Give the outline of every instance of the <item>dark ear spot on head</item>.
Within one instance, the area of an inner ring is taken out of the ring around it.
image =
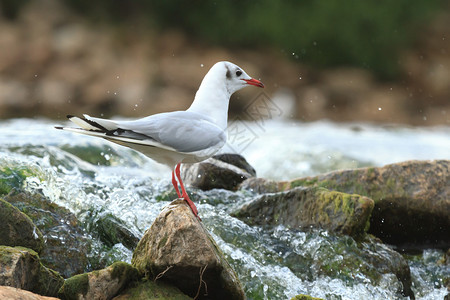
[[[226,66],[227,72],[226,73],[226,77],[227,79],[231,79],[231,72],[228,67],[229,66]]]

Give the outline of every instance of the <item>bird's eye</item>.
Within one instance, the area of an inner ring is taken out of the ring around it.
[[[241,70],[237,70],[236,73],[237,78],[238,77],[242,75],[242,71]]]

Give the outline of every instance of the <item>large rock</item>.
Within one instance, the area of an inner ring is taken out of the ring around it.
[[[0,286],[0,299],[11,300],[58,300],[58,298],[43,296],[24,290],[12,287],[6,286]]]
[[[374,204],[372,199],[354,194],[347,194],[315,187],[311,188],[298,187],[288,191],[262,195],[242,205],[233,215],[239,218],[248,224],[253,225],[275,225],[282,224],[287,227],[296,229],[301,228],[322,228],[330,231],[353,236],[359,236],[367,231],[369,224],[369,220]]]
[[[23,213],[18,209],[9,203],[0,198],[0,219],[2,223],[0,227],[0,245],[13,246],[20,246],[30,248],[40,253],[44,247],[44,242],[42,234],[28,216]]]
[[[450,248],[450,160],[437,160],[435,161],[410,161],[388,165],[378,168],[367,168],[338,171],[313,177],[297,179],[280,185],[285,189],[301,186],[320,186],[328,189],[351,194],[355,193],[369,197],[375,201],[375,205],[370,222],[370,232],[385,241],[396,245],[411,244],[419,244],[423,246],[438,246],[444,248]]]
[[[235,154],[221,154],[213,157],[199,163],[182,165],[182,175],[184,183],[203,190],[210,190],[216,188],[231,190],[236,190],[239,184],[245,180],[256,175],[255,171],[242,156]]]
[[[126,300],[149,299],[160,299],[183,300],[188,300],[193,299],[183,293],[179,289],[174,286],[168,284],[161,281],[146,280],[135,285],[130,287],[121,293],[117,296],[112,299],[115,300]]]
[[[36,193],[32,194],[23,192],[17,193],[13,192],[3,197],[5,200],[27,214],[42,233],[46,241],[44,249],[40,254],[41,261],[47,266],[59,272],[63,277],[67,278],[76,274],[83,273],[89,264],[88,258],[88,254],[92,241],[83,230],[80,223],[74,214],[67,209],[59,206],[42,195]]]
[[[160,278],[173,284],[186,294],[192,297],[198,296],[198,299],[203,299],[205,294],[211,299],[245,299],[244,293],[236,274],[231,268],[213,239],[183,200],[177,199],[163,209],[150,228],[145,233],[133,254],[132,263],[138,270],[153,278]]]
[[[38,254],[34,251],[30,249],[21,247],[16,247],[0,246],[0,285],[5,285],[30,291],[41,295],[50,296],[56,296],[59,289],[64,284],[64,279],[56,272],[47,268],[41,264]]]
[[[115,296],[129,283],[139,279],[139,274],[137,270],[128,264],[123,262],[116,262],[107,268],[97,271],[95,271],[74,276],[66,280],[64,284],[58,292],[58,296],[63,299],[76,299],[80,300],[85,299],[111,299]]]

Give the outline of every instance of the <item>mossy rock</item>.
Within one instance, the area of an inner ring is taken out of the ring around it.
[[[84,232],[79,221],[74,214],[67,209],[60,206],[52,202],[44,196],[37,193],[33,194],[26,192],[13,192],[4,196],[5,200],[27,215],[39,229],[46,241],[44,250],[39,253],[44,264],[57,271],[65,278],[84,272],[88,266],[88,253],[91,247],[92,240]]]
[[[320,187],[345,193],[362,195],[373,199],[375,204],[370,221],[370,232],[388,243],[403,246],[422,248],[439,245],[443,248],[450,246],[450,201],[450,160],[437,160],[433,161],[410,161],[392,164],[381,167],[374,167],[349,170],[336,171],[316,176],[297,179],[278,185],[286,190],[301,186]]]
[[[374,205],[373,200],[363,196],[332,191],[317,187],[298,187],[288,191],[262,195],[244,204],[232,214],[248,224],[253,225],[277,225],[281,224],[289,228],[297,229],[306,228],[322,228],[334,232],[349,235],[355,237],[362,236],[367,230],[369,226],[369,219]]]
[[[126,223],[110,213],[100,213],[96,216],[91,218],[95,223],[91,224],[94,235],[97,235],[102,242],[109,247],[111,247],[117,243],[121,243],[130,250],[134,250],[138,244],[139,240],[138,235],[129,230]]]
[[[136,268],[148,278],[160,278],[174,285],[187,295],[194,298],[197,293],[199,299],[245,299],[245,294],[241,284],[236,274],[229,264],[213,239],[201,222],[193,215],[192,211],[183,199],[177,199],[164,208],[148,230],[144,234],[133,254],[132,263]],[[207,291],[208,297],[203,296]]]
[[[0,220],[2,220],[2,226],[0,226],[0,245],[13,246],[21,246],[30,248],[40,254],[44,247],[44,240],[41,232],[28,216],[12,205],[4,200],[0,198]]]
[[[150,300],[155,299],[162,300],[166,299],[169,300],[189,300],[194,299],[182,293],[177,287],[161,281],[144,280],[144,281],[134,284],[124,291],[118,296],[113,299],[118,300],[135,300],[146,299]]]
[[[137,269],[124,262],[117,262],[104,269],[74,276],[66,280],[64,284],[58,292],[58,296],[63,299],[69,300],[84,299],[110,299],[116,295],[131,282],[136,281],[141,277]]]
[[[20,247],[16,247],[0,246],[0,285],[6,285],[27,290],[41,295],[50,296],[56,296],[59,289],[64,284],[64,279],[60,276],[58,272],[49,269],[42,264],[37,253],[31,249]]]

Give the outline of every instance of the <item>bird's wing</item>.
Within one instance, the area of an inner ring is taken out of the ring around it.
[[[91,117],[87,115],[82,117],[67,116],[70,120],[81,127],[83,129],[78,129],[62,128],[64,129],[86,134],[105,138],[114,141],[157,147],[174,151],[188,153],[203,150],[226,142],[226,133],[209,119],[199,114],[185,111],[174,112],[158,114],[133,121],[116,121],[105,119]]]
[[[135,133],[147,136],[166,146],[173,148],[179,152],[193,152],[203,150],[226,142],[226,133],[210,119],[200,114],[186,111],[178,111],[174,112],[164,113],[154,115],[134,121],[119,122],[118,125],[124,129],[129,130]]]

